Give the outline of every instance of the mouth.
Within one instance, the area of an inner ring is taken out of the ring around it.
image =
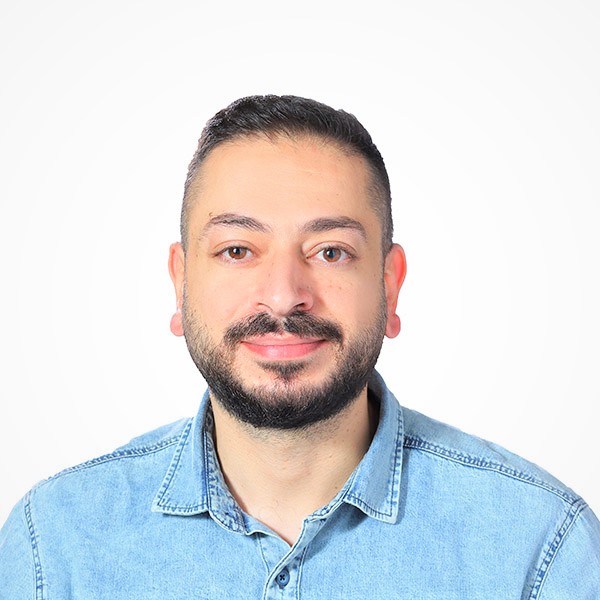
[[[307,356],[321,348],[327,341],[323,339],[315,338],[307,338],[290,335],[260,335],[262,336],[252,337],[241,341],[241,345],[251,352],[261,357],[272,361],[277,360],[296,360]]]

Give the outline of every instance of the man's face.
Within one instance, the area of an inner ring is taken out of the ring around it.
[[[365,386],[379,353],[384,333],[396,335],[400,326],[394,314],[397,295],[404,273],[404,256],[397,245],[384,260],[381,254],[381,224],[369,200],[369,173],[363,158],[347,155],[331,144],[309,138],[268,140],[254,137],[220,145],[211,152],[202,167],[200,178],[191,192],[195,197],[189,217],[189,239],[185,260],[180,245],[172,246],[170,266],[183,316],[183,328],[190,353],[208,383],[212,397],[236,417],[257,427],[298,428],[332,417],[365,392]]]

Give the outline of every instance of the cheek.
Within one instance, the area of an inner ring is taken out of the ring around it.
[[[367,277],[359,281],[349,282],[344,285],[340,284],[330,284],[323,288],[321,299],[324,306],[333,319],[350,328],[361,328],[372,323],[381,310],[382,302],[384,295],[381,278],[377,276]]]
[[[218,286],[214,286],[209,280],[200,277],[188,276],[185,281],[184,296],[189,310],[200,318],[204,322],[212,321],[218,317],[222,305]]]
[[[195,280],[189,280],[187,287],[187,299],[189,308],[198,315],[208,330],[219,336],[224,330],[234,322],[248,314],[248,301],[250,293],[247,285],[243,285],[239,278],[229,278],[225,280],[213,277],[205,277]]]

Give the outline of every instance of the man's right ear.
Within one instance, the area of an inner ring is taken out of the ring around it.
[[[177,336],[183,336],[182,311],[185,265],[185,257],[181,242],[171,244],[169,251],[169,259],[168,263],[169,273],[175,289],[176,299],[176,311],[173,315],[170,322],[170,328],[172,333]]]

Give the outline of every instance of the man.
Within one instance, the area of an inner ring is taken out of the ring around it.
[[[114,452],[63,472],[35,487],[16,507],[0,535],[0,597],[4,599],[160,598],[435,599],[600,599],[600,524],[583,500],[545,472],[502,449],[400,407],[374,369],[384,335],[395,337],[401,329],[395,306],[406,268],[402,247],[393,244],[389,184],[384,163],[368,133],[352,115],[303,98],[269,96],[240,99],[216,115],[205,127],[186,179],[180,241],[170,248],[169,266],[178,308],[170,323],[173,334],[185,336],[191,356],[210,387],[196,416],[142,436]]]

